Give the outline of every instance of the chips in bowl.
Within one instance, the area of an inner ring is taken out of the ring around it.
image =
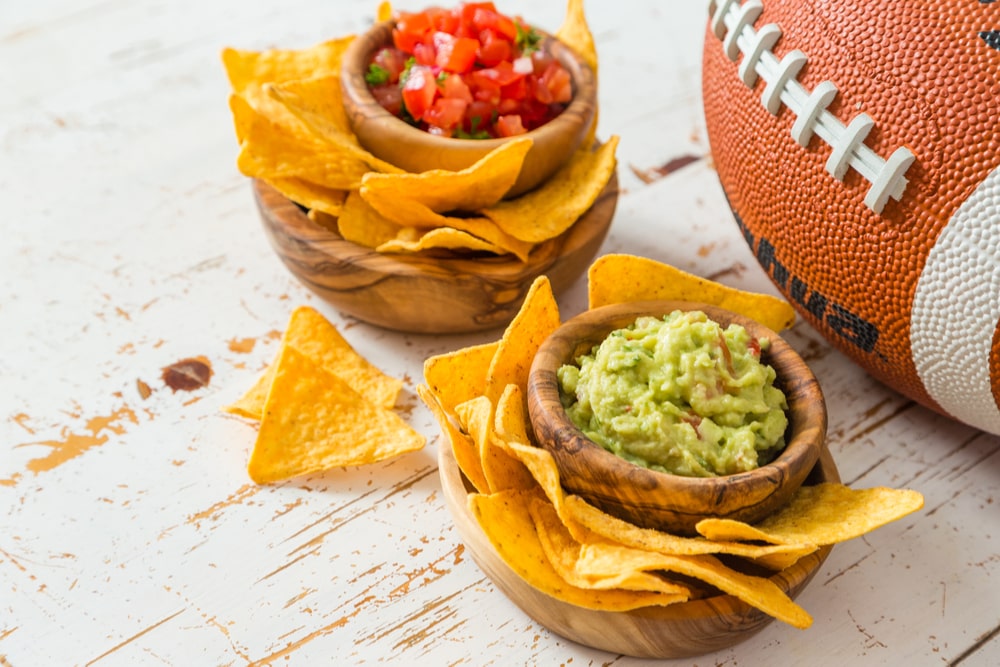
[[[471,167],[460,171],[434,170],[410,174],[364,150],[354,135],[341,99],[340,70],[343,54],[355,38],[347,35],[302,50],[274,49],[259,52],[226,48],[221,56],[231,85],[230,106],[240,150],[236,165],[245,176],[262,180],[307,210],[328,216],[324,223],[349,241],[385,253],[416,253],[438,250],[508,255],[524,263],[534,247],[562,234],[592,206],[615,172],[617,136],[599,144],[594,139],[595,119],[588,138],[559,171],[535,190],[514,199],[502,199],[517,178],[532,142],[528,138],[506,142]],[[597,55],[580,0],[568,0],[566,18],[556,37],[578,53],[596,73]],[[387,2],[378,9],[379,18],[392,14]]]
[[[440,422],[445,441],[472,490],[467,495],[468,508],[492,546],[508,566],[535,589],[564,602],[588,609],[618,611],[670,605],[725,593],[797,628],[810,627],[813,618],[765,574],[781,571],[822,548],[857,537],[920,509],[924,498],[915,491],[884,488],[854,489],[834,482],[802,487],[788,504],[755,526],[727,520],[706,520],[698,525],[699,536],[685,537],[638,527],[607,514],[563,490],[554,458],[535,443],[525,405],[526,379],[531,360],[543,340],[560,325],[559,312],[545,277],[538,278],[521,310],[499,340],[427,359],[418,393]],[[772,328],[782,329],[793,322],[791,306],[773,297],[734,290],[650,260],[616,254],[597,261],[590,270],[591,305],[651,299],[685,299],[718,304],[767,320]]]

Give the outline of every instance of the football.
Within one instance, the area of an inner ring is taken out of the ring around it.
[[[737,224],[760,265],[798,312],[833,344],[883,382],[921,404],[990,433],[1000,434],[1000,65],[1000,0],[927,0],[918,3],[851,0],[716,0],[709,2],[702,71],[703,104],[712,159]]]

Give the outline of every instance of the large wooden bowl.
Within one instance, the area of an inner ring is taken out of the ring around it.
[[[343,102],[354,133],[363,147],[376,156],[407,171],[417,173],[433,169],[460,170],[468,167],[508,139],[467,140],[435,136],[409,125],[383,108],[372,95],[363,77],[376,50],[391,44],[392,21],[377,24],[354,40],[345,53],[342,61],[341,82]],[[568,160],[587,134],[593,122],[597,105],[597,87],[593,72],[574,51],[546,34],[541,45],[563,64],[572,78],[574,96],[568,107],[556,118],[524,135],[532,138],[533,143],[516,182],[506,196],[512,197],[524,193],[543,182]]]
[[[827,420],[824,398],[816,378],[797,353],[774,332],[758,322],[717,307],[690,302],[656,301],[614,305],[590,310],[568,321],[548,338],[535,356],[527,388],[530,417],[538,442],[554,455],[564,486],[610,514],[644,527],[661,529],[685,535],[695,534],[695,523],[706,517],[730,518],[754,523],[784,504],[806,478],[824,448]],[[770,348],[762,354],[762,361],[774,367],[777,376],[775,384],[787,394],[789,424],[785,434],[786,446],[777,459],[750,472],[707,478],[688,477],[658,472],[627,462],[588,439],[571,421],[562,406],[556,372],[561,365],[574,363],[614,330],[628,326],[642,315],[662,316],[676,310],[700,310],[724,326],[735,322],[745,327],[753,337],[770,339]]]
[[[460,536],[476,564],[508,598],[530,617],[547,629],[572,641],[616,654],[644,658],[679,658],[700,655],[730,647],[751,637],[773,621],[772,617],[729,595],[720,595],[663,607],[650,607],[624,612],[611,612],[586,609],[553,598],[531,586],[507,565],[494,549],[468,508],[467,495],[471,488],[466,482],[449,447],[443,444],[439,449],[439,471],[445,500]],[[770,580],[793,599],[800,593],[816,573],[833,548],[828,546],[804,557],[788,568],[770,576]],[[840,482],[839,472],[825,447],[806,483]]]
[[[586,270],[608,233],[618,198],[618,178],[614,174],[591,208],[563,234],[534,247],[526,263],[511,256],[473,255],[450,252],[407,254],[382,254],[343,239],[339,234],[310,220],[301,208],[261,180],[253,181],[253,190],[267,238],[286,267],[313,292],[343,312],[364,321],[390,329],[416,333],[460,333],[491,329],[506,325],[517,312],[534,278],[546,274],[556,294],[567,288]]]

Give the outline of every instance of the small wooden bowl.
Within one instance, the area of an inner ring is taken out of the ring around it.
[[[267,238],[286,267],[313,292],[342,311],[361,320],[390,329],[414,333],[441,334],[479,331],[505,326],[517,312],[534,278],[546,274],[556,294],[567,288],[586,270],[608,233],[618,198],[618,177],[614,174],[591,208],[563,234],[538,245],[524,263],[510,256],[450,252],[409,254],[383,254],[343,239],[339,234],[310,220],[301,208],[263,181],[253,180],[253,190]]]
[[[773,621],[772,617],[730,595],[719,595],[663,607],[647,607],[625,612],[612,612],[587,609],[553,598],[531,586],[506,564],[493,547],[468,508],[467,497],[472,488],[465,480],[449,447],[443,444],[438,450],[439,472],[445,500],[460,536],[476,564],[508,598],[537,623],[555,633],[575,642],[616,654],[642,658],[681,658],[702,655],[738,644],[756,634]],[[794,600],[818,571],[833,548],[827,546],[801,559],[791,566],[768,578]],[[840,482],[838,470],[828,450],[824,447],[818,461],[805,483]]]
[[[607,512],[638,525],[685,535],[695,534],[695,523],[706,517],[730,518],[750,522],[758,521],[786,503],[812,469],[824,447],[827,422],[825,402],[817,380],[798,354],[772,330],[754,321],[718,307],[688,302],[654,301],[608,306],[588,311],[568,321],[547,339],[536,354],[530,373],[527,394],[531,421],[539,443],[554,455],[564,487]],[[776,385],[786,393],[788,424],[785,449],[774,461],[749,472],[710,478],[687,477],[657,472],[628,462],[589,440],[570,420],[561,404],[556,373],[558,368],[587,353],[612,331],[627,326],[643,315],[662,316],[676,310],[700,310],[724,326],[737,322],[757,338],[766,337],[771,341],[770,349],[761,358],[776,369]]]
[[[378,49],[390,44],[393,22],[378,23],[353,41],[343,56],[341,76],[342,98],[353,130],[362,146],[376,156],[407,171],[417,173],[433,169],[460,170],[470,166],[508,139],[467,140],[436,136],[411,126],[384,109],[372,96],[364,77],[373,56]],[[574,94],[572,101],[558,117],[522,136],[532,137],[533,143],[516,182],[506,196],[513,197],[528,191],[546,180],[567,160],[580,145],[592,125],[597,104],[597,88],[593,72],[573,51],[551,36],[544,35],[542,46],[553,54],[571,75]]]

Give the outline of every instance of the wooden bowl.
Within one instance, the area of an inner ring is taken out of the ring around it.
[[[686,535],[695,534],[695,523],[706,517],[731,518],[749,522],[760,520],[787,502],[814,466],[825,443],[827,419],[824,399],[816,378],[796,352],[773,331],[754,321],[718,307],[688,302],[654,301],[608,306],[588,311],[566,322],[542,344],[532,364],[527,391],[530,417],[538,442],[554,455],[565,488],[613,515],[638,525]],[[756,338],[768,337],[772,345],[761,357],[776,370],[776,385],[786,393],[789,425],[785,435],[786,447],[774,461],[749,472],[709,478],[688,477],[657,472],[625,461],[588,439],[572,422],[561,405],[556,370],[588,352],[614,330],[627,326],[643,315],[663,316],[675,310],[700,310],[724,326],[734,322],[743,326]]]
[[[469,140],[435,136],[409,125],[383,108],[372,95],[363,77],[372,58],[378,49],[391,43],[393,23],[389,21],[377,24],[354,40],[343,55],[341,76],[342,98],[353,130],[362,146],[376,156],[407,171],[417,173],[433,169],[460,170],[470,166],[508,139]],[[532,138],[533,143],[516,182],[506,196],[512,197],[530,190],[550,177],[578,148],[593,123],[597,101],[596,82],[593,72],[573,51],[551,36],[544,35],[541,47],[549,50],[563,65],[572,77],[574,96],[567,108],[556,118],[524,135]]]
[[[467,495],[472,488],[464,478],[449,447],[443,444],[438,451],[440,476],[445,500],[460,536],[476,564],[508,598],[530,617],[547,629],[572,641],[616,654],[644,658],[679,658],[701,655],[726,648],[748,639],[773,621],[772,617],[730,595],[720,595],[663,607],[648,607],[626,612],[598,611],[579,607],[553,598],[531,586],[507,565],[497,553],[468,508]],[[827,546],[801,559],[791,566],[768,578],[794,600],[818,571],[833,548]],[[826,447],[805,483],[840,482],[839,473]]]
[[[511,256],[449,252],[409,254],[382,254],[343,239],[339,234],[310,220],[301,208],[261,180],[253,181],[253,192],[268,240],[286,267],[313,292],[348,315],[385,328],[414,333],[461,333],[491,329],[506,325],[517,312],[534,278],[545,273],[557,294],[571,285],[586,269],[607,236],[618,198],[618,178],[614,174],[591,208],[563,234],[538,245],[524,263]]]

